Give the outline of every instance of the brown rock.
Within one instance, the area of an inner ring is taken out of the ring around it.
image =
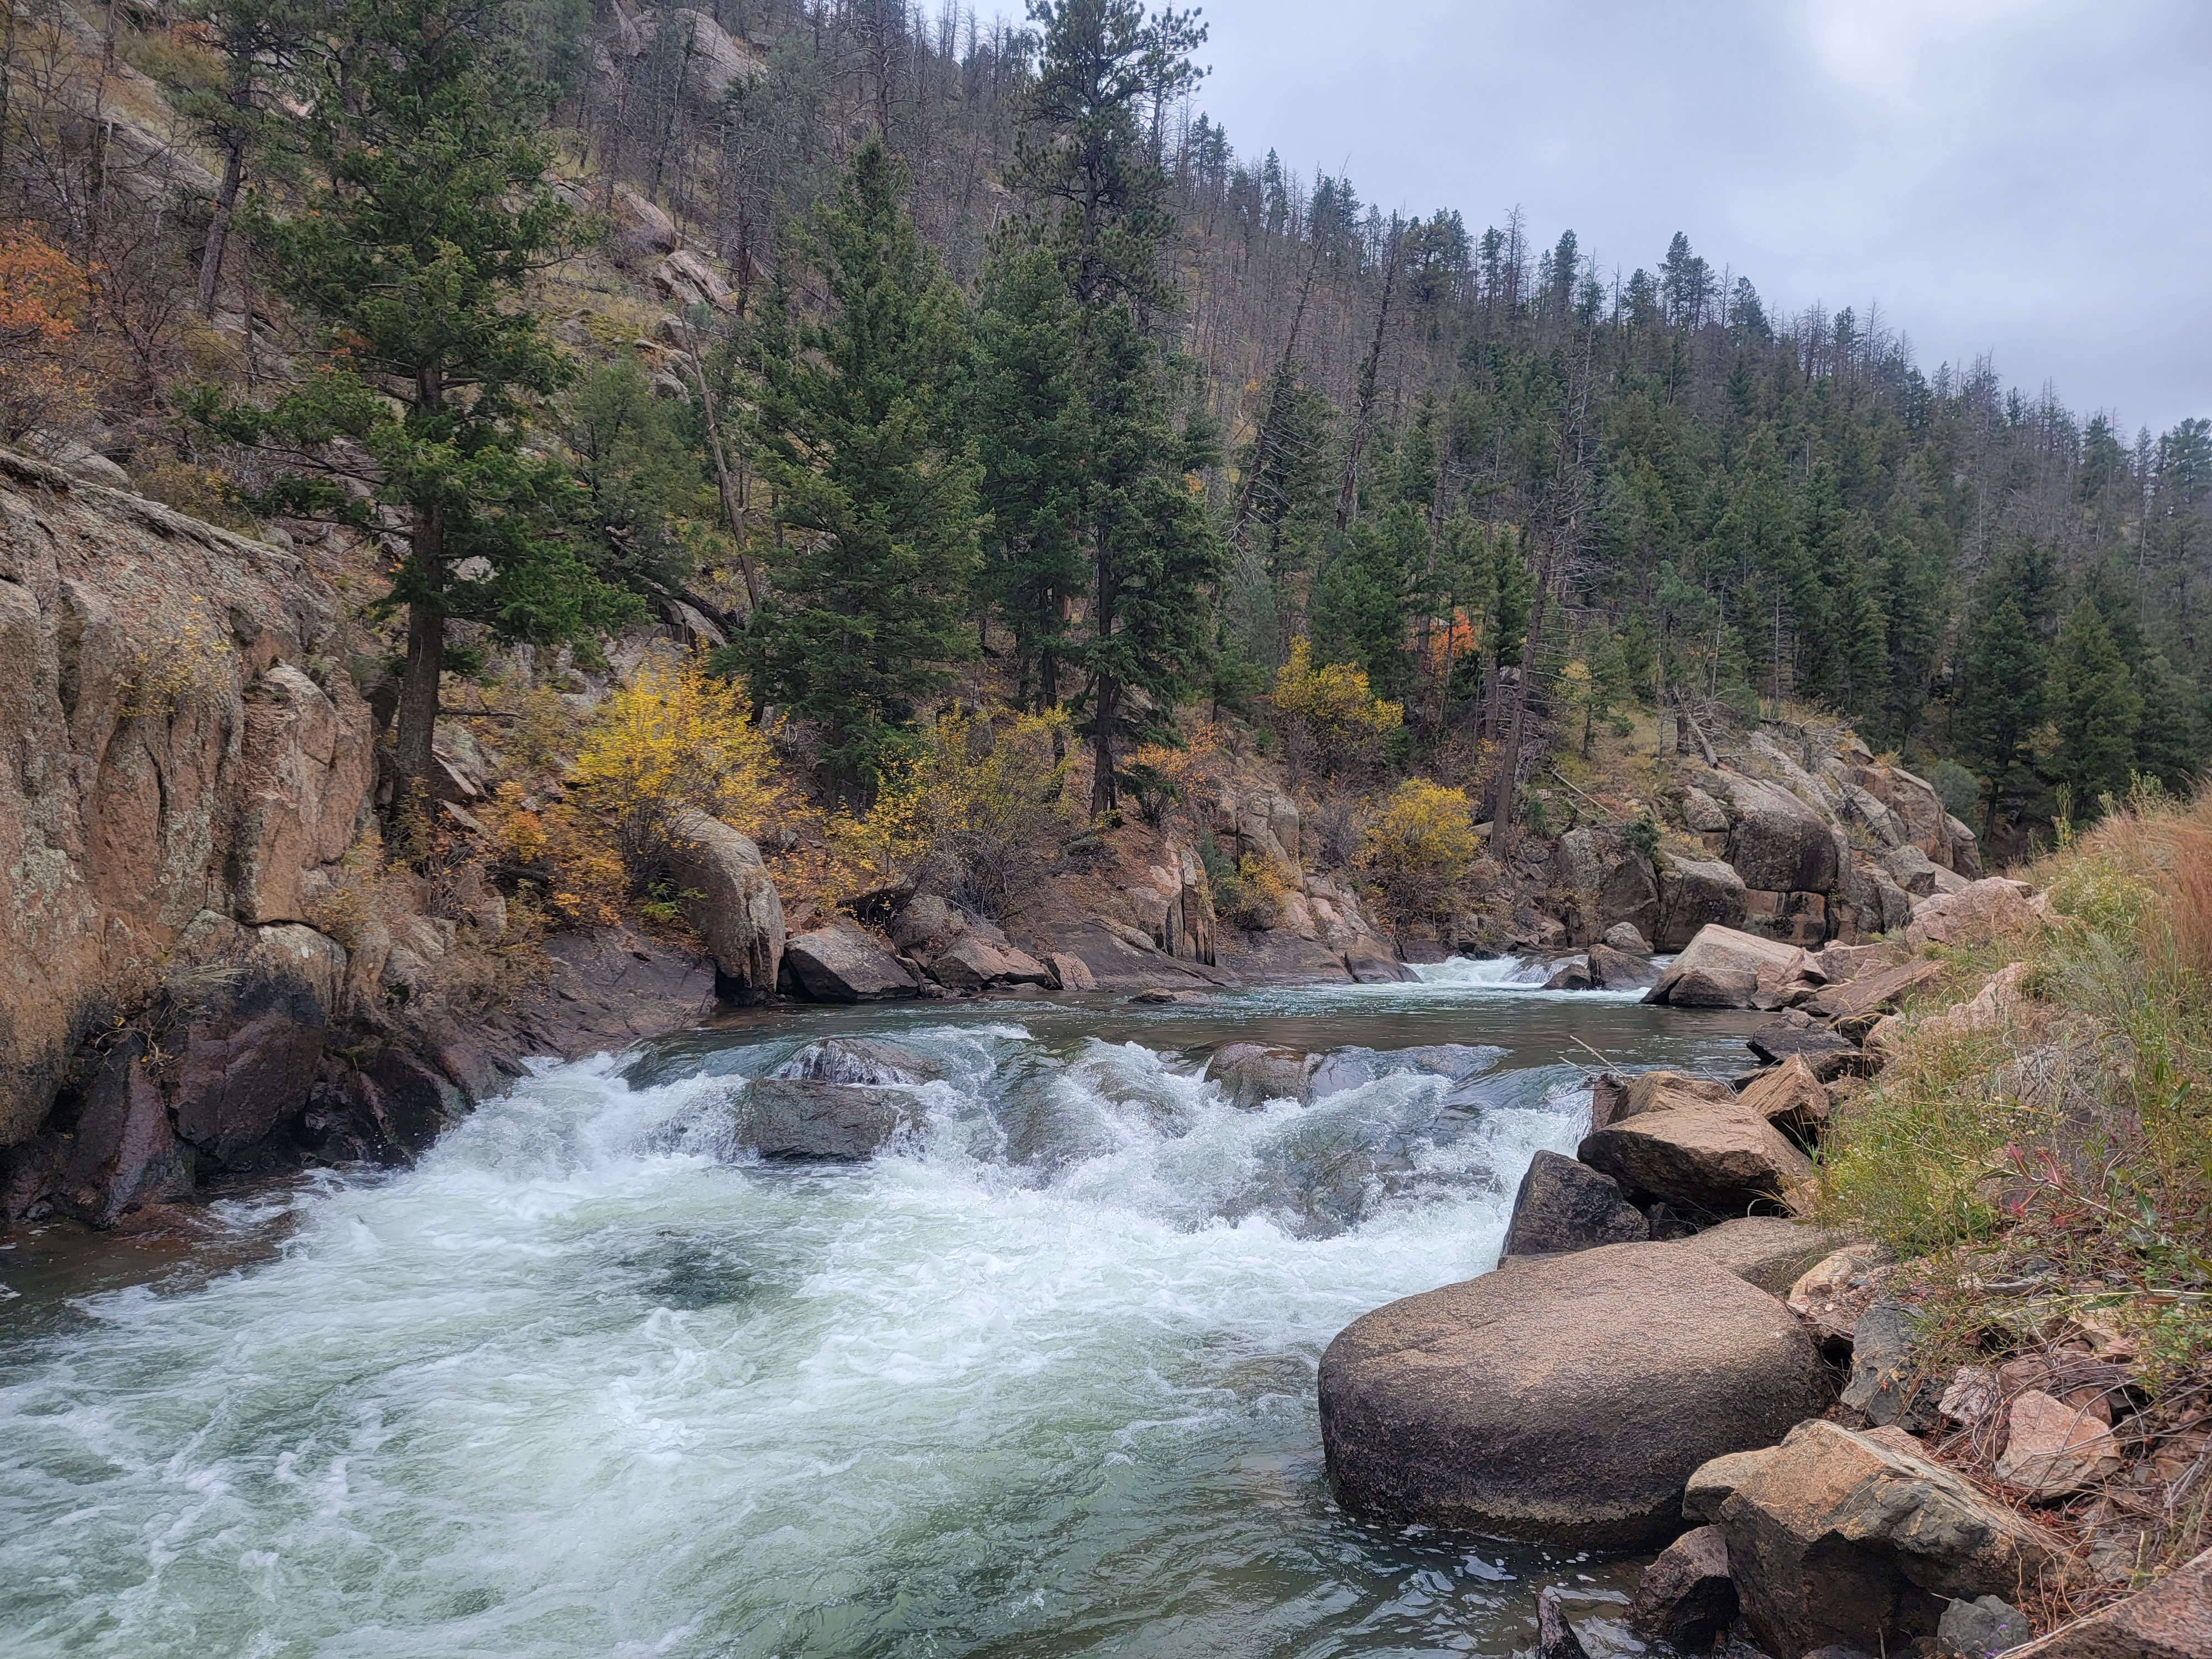
[[[1627,1547],[1673,1535],[1688,1475],[1711,1458],[1763,1443],[1826,1402],[1829,1382],[1811,1345],[1774,1300],[1710,1261],[1674,1245],[1628,1243],[1529,1261],[1385,1306],[1347,1327],[1324,1353],[1320,1379],[1322,1425],[1332,1489],[1349,1510],[1382,1520],[1466,1527],[1498,1535],[1579,1546]]]
[[[766,1000],[775,990],[786,940],[781,902],[755,843],[732,828],[703,812],[689,811],[677,819],[669,849],[670,866],[687,916],[703,939],[732,999],[750,1003]]]
[[[1720,968],[1693,968],[1683,970],[1671,970],[1665,983],[1668,1004],[1677,1006],[1741,1009],[1753,1007],[1759,987],[1755,971]]]
[[[1725,1535],[1717,1525],[1707,1525],[1692,1529],[1674,1540],[1645,1570],[1629,1608],[1629,1622],[1638,1633],[1686,1652],[1706,1651],[1736,1617],[1739,1599],[1729,1572]]]
[[[1645,1216],[1626,1200],[1614,1180],[1558,1153],[1541,1149],[1534,1154],[1519,1187],[1501,1251],[1501,1258],[1555,1255],[1647,1239],[1650,1229]]]
[[[1797,1055],[1804,1058],[1818,1081],[1826,1084],[1856,1067],[1861,1052],[1857,1046],[1830,1028],[1819,1024],[1799,1025],[1776,1020],[1758,1027],[1746,1042],[1754,1055],[1771,1066]]]
[[[1060,989],[1072,994],[1094,992],[1099,987],[1089,967],[1080,957],[1056,951],[1049,956],[1049,963]]]
[[[1681,1247],[1712,1259],[1746,1281],[1779,1297],[1788,1293],[1802,1274],[1830,1249],[1832,1236],[1808,1223],[1779,1216],[1740,1217],[1702,1231],[1680,1242]]]
[[[1353,982],[1364,984],[1409,982],[1419,977],[1397,958],[1382,941],[1364,934],[1352,940],[1345,949],[1343,956],[1345,968]]]
[[[1836,887],[1839,869],[1838,836],[1821,816],[1782,786],[1725,770],[1713,775],[1717,787],[1727,791],[1732,819],[1725,855],[1748,887],[1785,892],[1824,893]]]
[[[1998,1479],[2042,1499],[2056,1498],[2101,1484],[2121,1467],[2118,1443],[2107,1424],[2086,1401],[2078,1405],[2031,1389],[2012,1400],[2008,1416],[2008,1439],[1995,1468]]]
[[[1304,1103],[1312,1099],[1314,1072],[1318,1058],[1287,1048],[1255,1043],[1231,1043],[1216,1050],[1209,1060],[1205,1076],[1219,1085],[1231,1104],[1241,1110],[1258,1109],[1271,1100],[1286,1099]]]
[[[2063,1553],[2045,1534],[1981,1495],[1948,1470],[1891,1444],[1822,1420],[1803,1422],[1743,1478],[1717,1510],[1746,1621],[1768,1652],[1796,1655],[1828,1644],[1846,1644],[1869,1652],[1897,1651],[1915,1638],[1934,1635],[1948,1599],[2018,1594]]]
[[[1649,961],[1603,944],[1591,945],[1588,954],[1589,975],[1598,986],[1608,990],[1644,988],[1658,982],[1662,971]]]
[[[1748,996],[1756,990],[1758,975],[1763,967],[1791,971],[1803,960],[1803,952],[1795,945],[1758,937],[1729,927],[1713,925],[1702,928],[1669,966],[1645,1000],[1656,1003],[1672,1002],[1674,988],[1685,976],[1695,973],[1727,975],[1727,984],[1744,983],[1746,1001],[1734,1006],[1749,1006]]]
[[[1671,859],[1661,878],[1661,910],[1656,931],[1650,935],[1661,950],[1682,950],[1708,927],[1733,932],[1740,927],[1747,915],[1746,886],[1741,876],[1726,862]]]
[[[1728,1105],[1738,1099],[1735,1092],[1727,1082],[1719,1079],[1695,1077],[1662,1069],[1633,1074],[1625,1081],[1616,1120],[1698,1103]]]
[[[1802,1054],[1792,1054],[1753,1082],[1738,1097],[1741,1105],[1778,1127],[1797,1133],[1801,1138],[1813,1136],[1826,1124],[1829,1110],[1828,1093],[1811,1066]]]
[[[1915,903],[1905,941],[1914,951],[1929,944],[1972,945],[2022,928],[2036,919],[2030,904],[2031,891],[2026,884],[1997,877],[1974,881],[1958,891],[1923,899]]]
[[[2176,1568],[2148,1587],[2098,1612],[2061,1627],[2039,1640],[2008,1651],[2007,1659],[2203,1659],[2212,1653],[2212,1550]]]
[[[784,963],[805,994],[818,1001],[853,1002],[911,996],[917,991],[915,978],[872,939],[853,924],[842,922],[787,939]]]
[[[1814,1174],[1808,1158],[1765,1121],[1732,1102],[1727,1104],[1698,1102],[1632,1116],[1586,1136],[1577,1153],[1581,1161],[1615,1178],[1626,1189],[1690,1212],[1721,1216],[1741,1214],[1753,1205],[1775,1202]]]
[[[1807,1012],[1820,1020],[1833,1022],[1846,1030],[1866,1028],[1879,1013],[1893,1012],[1907,999],[1928,988],[1942,975],[1942,964],[1929,959],[1914,959],[1892,968],[1869,972],[1825,991],[1805,1005]]]
[[[973,930],[957,939],[933,963],[930,970],[939,982],[954,989],[981,988],[988,986],[1020,984],[1050,985],[1052,970],[1014,946],[993,942]]]

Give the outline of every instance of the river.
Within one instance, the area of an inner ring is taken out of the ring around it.
[[[1414,985],[1241,991],[1160,1009],[1098,998],[783,1011],[732,1018],[628,1055],[547,1066],[453,1129],[410,1170],[325,1175],[211,1208],[195,1247],[173,1260],[58,1229],[14,1234],[0,1282],[0,1650],[12,1656],[690,1656],[1498,1654],[1528,1645],[1534,1589],[1559,1583],[1604,1602],[1633,1583],[1626,1565],[1359,1525],[1329,1501],[1320,1456],[1314,1373],[1326,1342],[1362,1311],[1491,1267],[1518,1179],[1536,1148],[1571,1150],[1587,1124],[1588,1090],[1570,1060],[1735,1071],[1753,1017],[1644,1007],[1629,996],[1541,992],[1533,967],[1449,962]],[[729,1160],[704,1130],[738,1078],[771,1073],[808,1042],[837,1034],[896,1038],[936,1060],[923,1131],[865,1166],[805,1167]],[[1201,1075],[1206,1048],[1240,1039],[1332,1050],[1347,1088],[1315,1102],[1237,1111]]]

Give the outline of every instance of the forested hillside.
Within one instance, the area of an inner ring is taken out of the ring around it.
[[[564,0],[204,0],[98,9],[13,0],[0,142],[8,243],[0,441],[88,444],[181,507],[373,532],[392,562],[390,712],[403,775],[427,768],[441,672],[473,672],[486,646],[585,640],[645,613],[704,623],[714,667],[788,715],[823,800],[862,804],[913,726],[952,691],[1070,715],[1095,813],[1151,777],[1136,751],[1180,740],[1177,710],[1247,711],[1292,661],[1356,665],[1403,714],[1376,756],[1503,807],[1540,757],[1637,702],[1680,714],[1683,741],[1793,702],[1826,708],[1935,775],[1952,808],[2012,844],[2054,815],[2080,821],[2139,774],[2185,787],[2212,739],[2212,642],[2201,641],[2212,424],[2134,433],[2005,385],[1991,364],[1923,366],[1873,306],[1782,314],[1678,234],[1667,250],[1615,250],[1606,228],[1390,212],[1206,116],[1200,22],[1119,0],[1059,0],[1015,22],[882,3],[729,0],[690,9]],[[1512,198],[1472,160],[1466,204]]]

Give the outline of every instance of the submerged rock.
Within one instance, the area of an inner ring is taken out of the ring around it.
[[[1287,1099],[1304,1103],[1313,1098],[1312,1079],[1320,1059],[1288,1048],[1254,1043],[1231,1043],[1213,1052],[1204,1075],[1219,1085],[1231,1104],[1243,1110],[1257,1109],[1271,1100]]]
[[[1718,1526],[1711,1524],[1692,1529],[1671,1543],[1646,1569],[1630,1607],[1629,1621],[1638,1633],[1685,1652],[1705,1652],[1736,1617],[1739,1599],[1729,1571],[1725,1535]]]
[[[736,1103],[732,1122],[737,1144],[766,1159],[860,1162],[872,1156],[901,1128],[915,1121],[912,1101],[885,1091],[826,1082],[764,1079],[748,1083]]]
[[[890,1040],[852,1037],[834,1037],[807,1044],[775,1072],[777,1079],[864,1085],[914,1085],[943,1078],[943,1066],[919,1049]]]
[[[1325,1352],[1319,1376],[1322,1425],[1331,1489],[1349,1510],[1382,1521],[1462,1527],[1505,1537],[1578,1547],[1629,1547],[1661,1542],[1678,1532],[1685,1481],[1709,1459],[1763,1443],[1827,1403],[1830,1385],[1816,1352],[1778,1302],[1711,1261],[1676,1246],[1630,1243],[1546,1260],[1519,1261],[1480,1278],[1391,1304],[1348,1326]]]

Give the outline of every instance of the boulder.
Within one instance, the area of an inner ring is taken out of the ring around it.
[[[1660,889],[1650,863],[1640,855],[1630,855],[1609,866],[1599,883],[1599,915],[1607,927],[1606,941],[1619,949],[1648,951],[1647,939],[1657,933],[1661,910]],[[1620,928],[1629,928],[1638,935],[1634,945],[1623,944],[1613,936]]]
[[[1837,888],[1840,868],[1836,833],[1820,814],[1781,785],[1724,770],[1717,775],[1728,793],[1733,818],[1724,855],[1747,887],[1784,892],[1826,893]]]
[[[1084,993],[1096,991],[1099,987],[1091,969],[1082,958],[1065,953],[1050,953],[1048,960],[1059,988],[1067,993]]]
[[[1634,1074],[1625,1081],[1614,1120],[1702,1103],[1731,1105],[1737,1098],[1735,1090],[1723,1079],[1696,1077],[1664,1070],[1656,1070]]]
[[[1801,1056],[1808,1065],[1817,1080],[1824,1084],[1859,1067],[1862,1057],[1858,1046],[1825,1025],[1812,1024],[1799,1025],[1779,1020],[1757,1026],[1746,1042],[1754,1055],[1769,1066]]]
[[[1778,975],[1791,973],[1805,959],[1805,953],[1795,945],[1745,933],[1735,927],[1715,924],[1702,927],[1669,965],[1645,1000],[1657,1004],[1674,1001],[1673,988],[1685,976],[1695,973],[1707,975],[1705,982],[1733,987],[1747,980],[1754,988],[1762,968]]]
[[[1747,915],[1746,883],[1735,870],[1726,862],[1670,859],[1660,882],[1661,902],[1656,930],[1650,934],[1661,950],[1680,950],[1691,943],[1701,930],[1711,926],[1731,930],[1740,928]]]
[[[1731,1468],[1734,1490],[1717,1508],[1746,1622],[1769,1653],[1798,1656],[1827,1644],[1849,1644],[1869,1652],[1898,1652],[1917,1637],[1933,1636],[1949,1599],[2021,1592],[2062,1555],[2051,1539],[1946,1468],[1903,1449],[1893,1436],[1875,1437],[1816,1419],[1802,1423],[1753,1466]]]
[[[1206,1066],[1206,1079],[1218,1084],[1231,1103],[1241,1110],[1258,1109],[1270,1101],[1282,1098],[1307,1103],[1313,1097],[1313,1077],[1320,1058],[1284,1047],[1255,1043],[1232,1043],[1215,1050]]]
[[[1837,985],[1875,971],[1899,965],[1908,959],[1905,951],[1893,945],[1879,944],[1857,945],[1832,942],[1808,956],[1808,968],[1830,985]]]
[[[900,909],[888,929],[892,943],[903,951],[924,957],[934,956],[965,929],[965,920],[940,894],[916,893]]]
[[[1686,828],[1698,834],[1726,835],[1730,826],[1729,814],[1712,796],[1698,787],[1692,787],[1684,790],[1680,804],[1681,820]]]
[[[1603,846],[1595,830],[1585,827],[1571,830],[1559,838],[1553,849],[1552,876],[1556,885],[1575,892],[1595,894],[1600,888],[1605,869]]]
[[[2119,1601],[2057,1629],[2037,1641],[2010,1650],[2006,1659],[2203,1659],[2212,1651],[2212,1551],[2207,1551],[2173,1570],[2151,1585]]]
[[[1692,1522],[1709,1523],[1715,1521],[1724,1502],[1761,1467],[1775,1448],[1761,1447],[1716,1457],[1692,1472],[1686,1484],[1682,1515]]]
[[[1863,1030],[1881,1013],[1895,1012],[1906,999],[1928,987],[1942,975],[1942,963],[1919,957],[1889,968],[1865,974],[1822,991],[1804,1005],[1807,1014],[1838,1026],[1846,1031]]]
[[[994,942],[973,929],[962,934],[932,962],[929,971],[939,983],[954,989],[976,989],[996,985],[1026,984],[1048,987],[1054,980],[1051,969],[1014,946]]]
[[[1759,1075],[1737,1097],[1743,1106],[1776,1126],[1806,1139],[1816,1133],[1827,1119],[1829,1109],[1828,1093],[1803,1055],[1791,1054],[1774,1067]]]
[[[1073,925],[1040,927],[1032,945],[1056,957],[1064,957],[1081,963],[1093,989],[1123,990],[1166,987],[1236,984],[1239,975],[1193,959],[1170,957],[1139,929],[1094,915]],[[1305,946],[1318,959],[1315,968],[1287,973],[1285,977],[1342,979],[1342,958],[1318,945]],[[1251,964],[1247,958],[1247,966],[1258,966],[1257,977],[1270,977],[1263,964]]]
[[[856,1002],[915,995],[918,988],[913,975],[870,936],[853,924],[841,922],[788,939],[784,960],[799,988],[810,999],[821,1001]]]
[[[1905,893],[1917,899],[1936,894],[1939,868],[1918,846],[1908,843],[1893,848],[1881,857],[1880,866]]]
[[[1543,989],[1584,991],[1594,988],[1596,983],[1589,963],[1583,961],[1569,961],[1559,967],[1546,981]]]
[[[777,1079],[870,1086],[915,1085],[945,1077],[944,1067],[928,1055],[908,1045],[888,1040],[840,1036],[808,1043],[775,1071]]]
[[[1646,1568],[1629,1607],[1628,1622],[1641,1635],[1684,1652],[1707,1652],[1736,1617],[1739,1600],[1729,1572],[1725,1537],[1720,1527],[1710,1524],[1695,1528],[1675,1540]]]
[[[1649,956],[1652,948],[1644,935],[1632,924],[1622,921],[1607,927],[1601,941],[1607,947],[1615,951],[1634,956]]]
[[[743,1091],[733,1115],[736,1143],[769,1160],[858,1162],[869,1158],[914,1117],[911,1102],[886,1091],[821,1081],[763,1079],[750,1082]]]
[[[1954,893],[1941,894],[1916,902],[1905,935],[1908,946],[1916,951],[1929,944],[1962,945],[1978,944],[2027,926],[2035,916],[2027,884],[1998,878],[1974,881]]]
[[[1501,1258],[1555,1255],[1647,1239],[1650,1229],[1644,1215],[1626,1200],[1613,1179],[1559,1153],[1541,1149],[1535,1152],[1519,1187],[1501,1252]]]
[[[1360,935],[1346,946],[1343,955],[1344,968],[1354,983],[1366,984],[1416,981],[1419,976],[1396,958],[1384,944],[1370,935]]]
[[[785,944],[785,922],[780,898],[755,843],[730,826],[701,811],[686,811],[675,822],[668,851],[672,875],[687,920],[697,929],[716,965],[726,994],[748,1003],[766,1000],[776,988]]]
[[[1486,1276],[1389,1304],[1340,1332],[1322,1357],[1318,1385],[1328,1477],[1346,1509],[1385,1522],[1421,1522],[1572,1547],[1632,1547],[1661,1543],[1678,1532],[1685,1481],[1709,1459],[1763,1443],[1827,1402],[1827,1376],[1812,1346],[1775,1299],[1692,1252],[1668,1244],[1623,1243],[1548,1259],[1522,1261]]]
[[[1589,977],[1601,988],[1615,991],[1648,988],[1657,983],[1662,971],[1644,957],[1630,955],[1607,944],[1592,945],[1587,956]]]
[[[1801,1275],[1830,1250],[1832,1237],[1810,1224],[1779,1216],[1740,1217],[1699,1231],[1681,1241],[1681,1247],[1713,1260],[1750,1284],[1778,1297],[1786,1295]]]
[[[1694,1102],[1634,1115],[1594,1132],[1577,1148],[1581,1161],[1615,1178],[1624,1188],[1685,1211],[1717,1216],[1741,1215],[1754,1205],[1772,1204],[1812,1177],[1814,1170],[1806,1156],[1764,1120],[1735,1103]]]
[[[1760,988],[1756,971],[1739,969],[1698,967],[1670,971],[1667,981],[1667,1003],[1674,1006],[1734,1009],[1747,1009],[1754,1006]]]

